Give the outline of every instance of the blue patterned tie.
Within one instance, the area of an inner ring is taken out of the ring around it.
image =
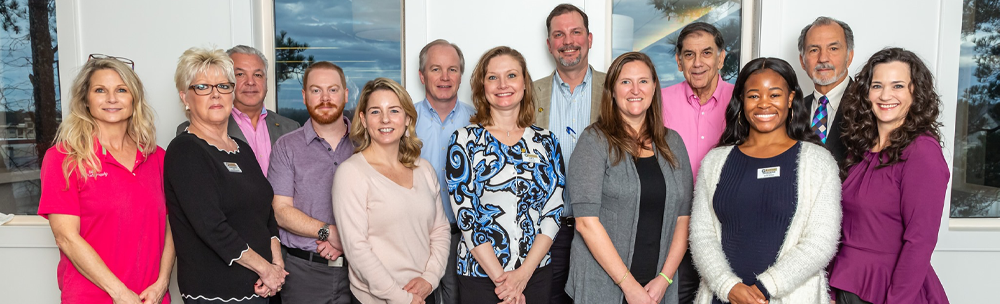
[[[811,125],[812,131],[818,135],[823,143],[825,144],[827,137],[827,133],[828,129],[827,124],[828,119],[827,118],[828,115],[826,107],[828,103],[828,99],[826,96],[822,96],[819,100],[819,104],[816,110],[813,115],[813,119]]]

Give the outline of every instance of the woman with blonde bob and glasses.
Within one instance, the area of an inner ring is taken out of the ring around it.
[[[574,238],[571,254],[571,271],[567,290],[577,303],[677,303],[677,289],[672,282],[687,246],[693,186],[692,174],[685,146],[679,134],[665,127],[661,119],[661,96],[659,81],[652,62],[646,54],[630,51],[620,56],[611,64],[607,76],[598,120],[584,131],[571,160],[567,188],[574,210],[579,238]]]
[[[180,57],[175,75],[175,84],[191,124],[185,131],[175,137],[168,147],[164,162],[165,178],[164,185],[170,221],[177,250],[178,283],[184,303],[268,303],[268,298],[280,291],[285,275],[278,237],[278,229],[271,205],[273,193],[248,143],[227,136],[227,126],[234,99],[234,83],[233,62],[224,51],[190,48]]]
[[[42,191],[38,214],[48,219],[61,253],[57,276],[63,303],[154,303],[169,302],[168,286],[174,258],[174,250],[162,186],[164,150],[156,145],[152,110],[144,96],[144,88],[137,75],[124,63],[115,59],[93,59],[85,64],[74,81],[67,118],[59,127],[53,147],[46,151],[41,170]]]
[[[340,165],[334,178],[333,189],[333,210],[346,256],[348,260],[352,293],[362,303],[436,303],[431,293],[440,281],[447,263],[450,240],[450,226],[440,203],[440,188],[434,169],[427,160],[420,158],[422,144],[415,134],[416,110],[404,87],[387,78],[376,78],[365,85],[361,92],[349,135],[356,145],[355,154]]]
[[[563,205],[564,173],[560,145],[551,131],[534,126],[534,104],[532,84],[523,56],[516,50],[502,46],[489,50],[482,56],[472,74],[473,101],[477,112],[471,119],[471,125],[458,129],[453,135],[447,153],[446,174],[451,202],[462,237],[457,249],[457,270],[461,303],[549,303],[552,279],[549,249],[559,228]]]

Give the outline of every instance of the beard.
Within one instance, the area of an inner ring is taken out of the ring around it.
[[[340,119],[343,113],[343,107],[329,102],[325,102],[314,106],[307,106],[307,108],[310,118],[318,123],[323,125],[333,123]],[[321,107],[333,107],[335,111],[331,114],[325,115],[317,109]]]
[[[570,45],[568,46],[559,47],[558,51],[560,52],[573,49],[577,50],[577,57],[571,60],[567,60],[562,57],[558,57],[558,62],[561,66],[566,67],[571,67],[579,64],[582,60],[582,56],[580,52],[583,47]]]
[[[845,68],[844,70],[836,74],[828,79],[819,78],[818,76],[814,76],[810,75],[810,77],[815,84],[823,86],[830,85],[836,82],[840,79],[849,71]],[[812,75],[816,75],[815,71],[821,69],[832,69],[836,68],[831,64],[827,63],[821,63],[814,67],[814,74]]]

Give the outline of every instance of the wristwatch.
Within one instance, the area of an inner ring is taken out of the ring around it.
[[[318,240],[321,241],[325,241],[328,239],[330,232],[329,226],[330,225],[326,224],[318,231]]]

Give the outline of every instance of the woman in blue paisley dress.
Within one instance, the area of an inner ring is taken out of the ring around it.
[[[449,147],[446,172],[451,202],[462,235],[457,250],[457,271],[461,303],[547,303],[551,289],[551,272],[549,268],[549,249],[560,225],[559,221],[563,208],[564,170],[558,139],[548,130],[534,126],[534,107],[532,83],[523,56],[517,51],[502,45],[487,51],[479,61],[472,75],[473,102],[478,113],[470,119],[471,125],[461,128],[454,133]]]

